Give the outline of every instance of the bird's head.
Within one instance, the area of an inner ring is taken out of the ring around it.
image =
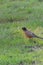
[[[25,31],[27,30],[26,27],[22,27],[22,30]]]

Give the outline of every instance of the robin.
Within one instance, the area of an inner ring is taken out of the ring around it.
[[[38,38],[43,39],[43,38],[40,37],[36,35],[32,32],[28,30],[24,27],[22,29],[27,37],[31,39],[32,38]]]

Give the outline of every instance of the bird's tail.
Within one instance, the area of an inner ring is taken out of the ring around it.
[[[43,39],[42,37],[36,36],[38,38]]]

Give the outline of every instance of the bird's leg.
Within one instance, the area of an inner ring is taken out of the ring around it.
[[[32,39],[29,39],[30,44],[32,41]]]
[[[32,38],[28,40],[31,42],[31,43],[35,41],[32,40],[34,39]]]
[[[29,43],[36,43],[36,41],[32,38],[28,40],[31,42]]]

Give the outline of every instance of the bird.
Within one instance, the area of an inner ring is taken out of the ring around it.
[[[22,29],[24,32],[27,38],[31,39],[32,38],[38,38],[43,39],[43,38],[40,37],[35,34],[27,29],[26,27],[22,27]]]

